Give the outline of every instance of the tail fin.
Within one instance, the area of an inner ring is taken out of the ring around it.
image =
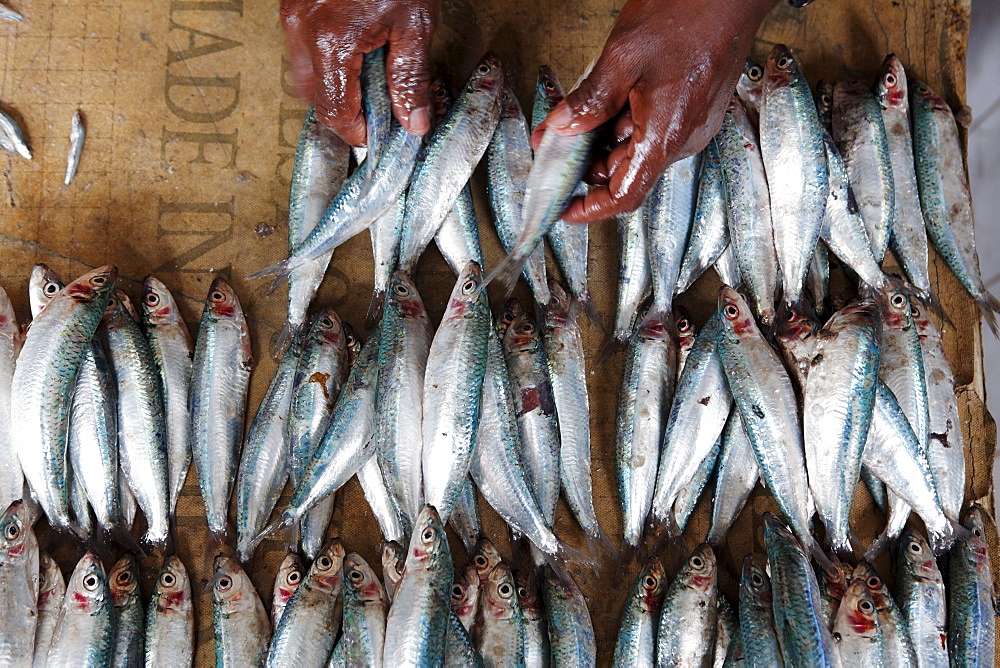
[[[1000,338],[1000,326],[998,326],[997,315],[1000,311],[1000,301],[986,290],[981,295],[974,298],[980,309],[982,316],[995,338]]]
[[[886,528],[881,534],[872,544],[864,554],[864,559],[870,563],[880,555],[889,545],[892,539],[888,531],[888,524]]]
[[[279,515],[264,528],[258,535],[251,539],[247,547],[248,553],[253,551],[265,538],[282,530],[292,527],[294,521],[292,516],[286,511]]]
[[[484,288],[495,280],[499,282],[501,289],[501,297],[505,299],[510,296],[520,275],[524,264],[527,258],[527,254],[517,254],[517,248],[506,256],[501,262],[484,280],[482,284]]]
[[[935,556],[940,556],[948,552],[955,542],[960,540],[964,541],[971,536],[971,532],[960,524],[951,520],[947,520],[944,525],[944,529],[936,531],[931,529],[925,522],[927,529],[929,543]]]
[[[584,533],[588,551],[595,560],[599,553],[603,553],[617,563],[622,563],[622,558],[620,553],[600,526],[596,526],[595,531]]]
[[[286,280],[294,267],[291,263],[291,258],[287,258],[283,260],[247,276],[244,280],[253,280],[265,277],[272,276],[276,277],[270,288],[271,292],[282,282]]]
[[[294,339],[298,335],[301,326],[296,327],[292,325],[291,320],[286,320],[275,341],[272,351],[272,359],[278,361]]]
[[[366,315],[365,322],[366,328],[371,332],[377,319],[383,308],[386,291],[377,289],[373,293]]]
[[[139,555],[140,558],[145,558],[147,555],[132,535],[128,528],[122,523],[117,523],[109,529],[105,531],[105,536],[127,550]]]

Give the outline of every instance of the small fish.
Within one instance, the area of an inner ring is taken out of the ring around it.
[[[718,598],[716,558],[710,546],[704,543],[694,550],[668,588],[663,600],[656,637],[656,654],[658,665],[697,665],[706,657],[710,659],[712,654],[717,623]]]
[[[379,525],[384,540],[392,541],[404,540],[406,535],[401,516],[392,498],[385,481],[385,477],[379,465],[377,457],[374,452],[357,472],[357,478],[367,502]],[[326,504],[330,504],[331,512],[334,495],[330,494],[325,500],[321,501],[309,512],[314,513]]]
[[[820,588],[820,594],[823,613],[828,622],[828,626],[832,631],[839,607],[844,597],[852,572],[850,566],[845,566],[836,554],[831,552],[827,555],[830,562],[829,566],[816,565],[815,571]]]
[[[741,578],[739,586],[739,607],[740,635],[748,665],[753,666],[781,666],[783,662],[782,649],[775,631],[772,587],[764,562],[754,555],[746,555],[743,561]]]
[[[875,668],[883,665],[883,656],[888,648],[884,647],[884,634],[879,622],[878,614],[864,581],[855,579],[848,587],[844,599],[839,608],[833,630],[842,661],[848,665]]]
[[[478,489],[470,474],[463,485],[458,499],[449,519],[449,524],[458,535],[467,552],[471,554],[482,532],[478,498]]]
[[[697,188],[697,197],[690,232],[684,250],[675,290],[677,294],[684,292],[710,267],[714,265],[729,244],[729,233],[727,223],[727,205],[721,164],[717,145],[714,138],[702,153],[701,171],[696,182]]]
[[[387,619],[384,656],[393,657],[394,665],[401,666],[441,665],[445,656],[447,629],[450,616],[449,594],[453,570],[451,556],[443,525],[435,509],[428,505],[422,509],[415,522],[404,569],[405,575],[394,595]]]
[[[272,627],[276,629],[289,601],[301,583],[306,570],[302,557],[298,553],[290,551],[280,564],[275,580],[272,599],[271,618]]]
[[[852,579],[852,585],[857,581],[864,583],[877,612],[878,625],[881,631],[881,640],[884,644],[883,663],[886,668],[916,665],[916,659],[909,631],[905,619],[885,583],[867,562],[862,561],[855,567]],[[846,596],[841,605],[841,611],[850,607]],[[851,593],[848,587],[848,598]]]
[[[11,152],[15,152],[27,160],[32,160],[32,155],[24,137],[23,131],[16,121],[8,114],[0,109],[0,147]],[[0,18],[10,18],[6,15],[2,15]]]
[[[706,541],[714,546],[721,546],[730,528],[742,510],[760,476],[759,469],[754,451],[745,429],[738,409],[732,408],[723,431],[720,451],[716,471],[712,508],[711,523]]]
[[[474,565],[469,564],[457,574],[451,590],[451,609],[470,635],[478,613],[481,588],[479,572]]]
[[[23,20],[23,17],[17,12],[7,7],[0,5],[0,19],[19,22]]]
[[[549,566],[545,566],[542,584],[542,591],[547,615],[551,652],[551,662],[553,666],[578,666],[583,668],[595,666],[597,651],[595,636],[592,622],[585,598],[574,581],[567,575],[561,577]]]
[[[457,277],[470,260],[482,266],[483,260],[478,221],[473,200],[471,187],[468,182],[460,192],[454,205],[443,221],[434,238],[435,243],[449,267]]]
[[[668,581],[661,562],[653,558],[644,567],[626,600],[614,653],[613,664],[616,668],[643,667],[651,668],[654,664],[656,645],[656,636],[663,599],[668,585]]]
[[[44,668],[55,628],[65,595],[66,586],[63,574],[57,563],[48,555],[43,553],[40,557],[40,566],[39,587],[37,609],[37,621],[35,626],[34,649],[34,660],[32,664],[35,668]]]
[[[67,164],[64,181],[64,185],[70,185],[77,171],[85,139],[85,129],[81,115],[79,110],[75,110],[71,120],[71,129],[69,137]]]
[[[478,541],[470,562],[476,569],[481,585],[485,585],[492,570],[502,561],[502,557],[490,540],[484,537]]]
[[[145,623],[146,619],[139,590],[138,567],[134,556],[127,552],[115,565],[109,573],[109,582],[114,610],[114,637],[111,656],[112,666],[126,668],[138,665],[144,661]]]
[[[524,621],[513,575],[509,567],[501,563],[491,572],[482,594],[476,637],[476,646],[486,668],[497,668],[501,666],[524,665]]]
[[[680,532],[684,531],[709,481],[716,469],[716,465],[721,446],[721,437],[709,452],[687,485],[681,489],[675,500],[672,511],[674,519]]]
[[[365,324],[373,324],[378,312],[382,308],[392,275],[398,262],[399,244],[402,232],[402,226],[405,209],[405,193],[399,196],[396,203],[374,221],[369,229],[375,269],[374,289]],[[453,211],[447,219],[452,219]],[[444,256],[447,251],[441,251]]]
[[[782,305],[779,309],[776,322],[775,337],[778,347],[795,383],[795,387],[800,397],[804,390],[817,339],[812,336],[821,328],[821,324],[807,303],[801,302],[796,305],[788,306]]]
[[[648,211],[654,204],[657,195],[650,193],[638,210],[620,214],[617,218],[619,261],[618,259],[617,306],[614,328],[614,339],[620,342],[626,341],[634,330],[641,306],[651,291],[651,275],[648,248],[650,244],[644,219],[651,216]]]
[[[482,659],[477,651],[469,634],[453,612],[448,615],[445,643],[445,652],[442,665],[449,666],[475,668],[482,668],[483,664]]]
[[[192,425],[192,453],[201,493],[205,504],[209,531],[220,537],[226,534],[229,500],[237,472],[240,446],[243,434],[246,400],[253,360],[249,331],[240,303],[233,289],[222,278],[216,278],[210,287],[201,319],[192,365],[192,377],[189,403]]]
[[[237,560],[223,555],[217,555],[214,560],[214,575],[211,583],[214,637],[215,645],[215,661],[217,666],[262,666],[267,658],[271,629],[267,613],[248,575],[242,570]]]
[[[166,558],[156,580],[151,598],[147,608],[145,643],[145,666],[192,666],[195,647],[195,620],[190,579],[183,564],[177,556],[172,555]]]
[[[896,587],[895,598],[907,627],[918,666],[947,665],[948,661],[947,633],[948,615],[945,585],[935,557],[922,533],[916,527],[908,526],[903,532],[898,546]]]
[[[13,501],[0,518],[0,657],[4,664],[12,666],[32,666],[33,647],[36,637],[36,624],[40,590],[39,549],[37,540],[31,525],[28,507],[21,501]],[[79,577],[73,581],[78,586]]]
[[[46,666],[110,666],[114,647],[114,608],[106,574],[99,557],[89,550],[79,561],[67,585],[66,595],[59,616],[47,660]]]
[[[983,518],[984,511],[975,505],[967,514],[964,525],[971,533],[966,539],[958,543],[949,556],[948,613],[948,643],[952,665],[964,665],[989,666],[994,665],[995,654],[996,598],[991,571],[989,551]]]
[[[397,542],[390,540],[383,544],[381,557],[383,572],[383,582],[389,603],[393,602],[396,591],[402,578],[404,565],[406,554],[405,548]]]
[[[334,650],[334,658],[347,666],[377,668],[382,665],[386,615],[388,603],[384,589],[371,568],[359,554],[351,553],[344,559],[343,619],[343,633]]]

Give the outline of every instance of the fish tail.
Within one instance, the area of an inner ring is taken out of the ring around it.
[[[561,578],[566,572],[562,562],[566,561],[590,567],[596,574],[598,566],[597,561],[591,556],[587,555],[558,539],[557,540],[558,545],[556,554],[545,553],[546,562]]]
[[[365,322],[366,328],[370,330],[372,329],[383,307],[386,293],[385,290],[375,289],[372,296],[366,315]]]
[[[141,542],[149,547],[153,554],[165,554],[168,546],[168,539],[167,535],[162,538],[152,538],[148,531],[142,538]]]
[[[812,557],[824,570],[832,571],[836,568],[833,563],[815,539],[811,539],[807,547],[808,551]],[[846,554],[851,554],[850,550],[848,549]]]
[[[282,514],[278,516],[271,522],[258,534],[251,539],[247,547],[248,551],[251,552],[266,538],[271,535],[275,534],[281,530],[291,527],[295,521],[287,509]]]
[[[971,536],[971,532],[960,524],[947,518],[942,528],[937,530],[933,530],[928,526],[928,541],[935,556],[941,556],[949,551],[956,541],[962,541],[966,540]]]
[[[129,551],[133,552],[143,558],[147,555],[132,535],[129,529],[123,521],[114,524],[111,528],[105,531],[105,537]]]
[[[272,359],[278,361],[294,339],[297,337],[301,329],[301,325],[297,326],[292,324],[291,319],[286,320],[275,341],[272,351]]]
[[[622,563],[622,556],[607,535],[600,526],[595,524],[594,530],[586,532],[585,538],[588,552],[595,559],[602,553],[617,563]]]
[[[522,269],[527,256],[512,252],[505,257],[501,262],[484,280],[482,284],[483,288],[495,280],[498,281],[501,287],[501,296],[506,299],[512,292]]]
[[[996,338],[1000,338],[1000,327],[998,327],[997,314],[1000,313],[1000,301],[985,289],[975,300],[988,327]]]
[[[595,366],[602,365],[619,352],[624,349],[624,341],[619,339],[614,334],[606,337],[598,352],[595,362]]]
[[[647,552],[644,543],[634,544],[625,541],[620,551],[621,561],[624,564],[639,563],[645,563]]]
[[[294,267],[291,262],[290,257],[247,276],[244,280],[254,280],[260,278],[271,276],[276,276],[269,289],[272,293],[276,287],[286,280]]]
[[[951,321],[934,292],[929,289],[920,293],[918,297],[923,304],[929,309],[936,314],[939,318],[950,326],[954,327],[954,323]]]
[[[591,322],[599,329],[602,334],[607,332],[607,328],[597,310],[596,306],[593,302],[590,295],[589,290],[585,290],[581,295],[574,295],[576,303],[579,303]]]
[[[871,562],[879,556],[888,547],[890,542],[892,539],[889,535],[887,526],[880,536],[873,542],[864,555],[864,559],[869,562]]]

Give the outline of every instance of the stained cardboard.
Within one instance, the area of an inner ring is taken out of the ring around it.
[[[245,282],[245,276],[285,256],[288,186],[294,148],[305,106],[291,88],[276,0],[87,0],[11,1],[26,21],[0,26],[0,106],[21,121],[36,158],[30,162],[2,153],[0,162],[0,280],[22,318],[28,319],[26,284],[31,265],[41,260],[71,278],[106,262],[119,265],[125,288],[135,296],[142,277],[153,272],[172,289],[187,320],[195,328],[210,281],[220,274],[233,282],[249,318],[256,360],[248,422],[274,370],[269,351],[284,318],[284,291],[268,295],[266,281]],[[965,49],[969,24],[969,0],[819,0],[803,10],[781,4],[769,14],[752,49],[760,60],[777,40],[791,45],[811,82],[848,75],[872,80],[885,54],[891,51],[958,109],[965,100]],[[598,55],[620,5],[609,0],[484,2],[445,0],[433,51],[460,82],[487,48],[498,52],[523,103],[529,104],[538,65],[549,64],[567,85]],[[976,309],[939,257],[933,255],[934,286],[953,324],[944,324],[945,344],[958,381],[968,461],[967,498],[992,506],[991,473],[997,430],[984,405],[981,335]],[[622,531],[614,485],[614,418],[621,358],[594,363],[603,335],[597,327],[583,323],[591,376],[594,494],[603,528],[618,542]],[[215,547],[209,543],[193,470],[179,505],[179,553],[189,569],[197,595],[198,666],[212,663],[211,603],[205,588]],[[332,303],[344,319],[361,326],[370,296],[373,270],[366,233],[338,248],[317,303]],[[609,663],[624,599],[639,569],[603,558],[599,577],[586,568],[570,568],[590,603],[602,666]],[[381,536],[355,480],[342,490],[331,531],[380,570],[376,549]],[[721,582],[732,602],[739,563],[746,551],[762,552],[760,513],[776,507],[759,487],[731,533],[723,559]],[[614,309],[617,242],[613,223],[593,226],[590,253],[591,285],[598,311],[609,320]],[[415,279],[435,324],[455,279],[433,249],[420,263]],[[269,605],[274,574],[285,549],[277,539],[263,542],[249,567],[265,605]],[[88,136],[75,181],[62,186],[71,116],[76,108],[83,112]],[[707,276],[679,300],[700,324],[714,306],[717,283]],[[502,255],[488,220],[482,174],[473,181],[487,266],[494,267]],[[861,492],[853,514],[862,540],[871,541],[884,519]],[[583,537],[561,501],[555,532],[578,550]],[[503,523],[482,503],[485,532],[510,556]],[[703,499],[685,536],[689,549],[704,536],[709,509]],[[80,553],[77,548],[43,536],[67,573]],[[160,560],[143,561],[143,591],[148,594]],[[452,541],[457,565],[465,561],[458,541]]]

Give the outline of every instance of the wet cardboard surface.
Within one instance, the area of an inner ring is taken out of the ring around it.
[[[248,422],[275,368],[268,352],[284,317],[284,294],[266,295],[266,282],[243,282],[245,276],[285,256],[288,184],[295,144],[305,107],[291,89],[275,0],[250,3],[243,0],[112,0],[15,2],[11,3],[26,16],[23,24],[0,25],[0,106],[21,121],[36,158],[31,162],[0,154],[0,280],[22,318],[28,319],[27,278],[32,264],[43,261],[70,278],[105,262],[119,265],[125,288],[134,296],[143,277],[153,272],[172,289],[194,331],[210,281],[220,275],[232,281],[249,316],[256,359]],[[884,55],[891,51],[957,108],[964,100],[964,53],[969,21],[969,0],[821,0],[803,11],[780,5],[768,17],[753,48],[760,60],[777,40],[792,45],[810,81],[846,75],[873,79]],[[508,68],[521,102],[529,105],[537,66],[548,63],[568,86],[599,52],[620,3],[596,0],[495,3],[446,0],[433,52],[461,82],[487,48],[495,50]],[[960,387],[968,461],[967,497],[992,507],[991,470],[997,430],[983,403],[980,331],[974,306],[938,256],[933,256],[935,288],[954,325],[946,325],[946,348]],[[584,322],[591,377],[594,489],[601,525],[618,543],[622,527],[614,487],[614,422],[621,358],[593,366],[603,333]],[[199,666],[212,662],[211,604],[206,589],[213,557],[193,471],[179,506],[179,553],[190,571],[196,594]],[[361,326],[370,296],[373,270],[367,233],[338,248],[317,303],[332,303],[344,319]],[[579,567],[571,570],[590,602],[602,664],[609,663],[623,601],[639,569],[604,560],[600,576]],[[375,547],[382,537],[355,480],[342,489],[331,531],[380,570]],[[759,487],[730,535],[720,581],[733,602],[738,563],[747,551],[762,552],[760,513],[776,508]],[[613,224],[601,224],[591,231],[590,275],[597,308],[607,320],[614,311],[617,243]],[[420,263],[416,280],[435,324],[455,279],[434,249]],[[263,542],[248,568],[265,604],[269,606],[274,574],[285,548],[277,540]],[[73,185],[62,186],[71,116],[76,108],[84,114],[88,138]],[[678,300],[700,325],[714,307],[717,283],[711,275]],[[500,258],[499,244],[487,220],[482,174],[475,175],[474,186],[487,265],[492,268]],[[870,541],[885,520],[861,492],[853,512],[861,539]],[[578,549],[583,538],[562,501],[555,532]],[[482,503],[485,533],[510,556],[503,523]],[[704,538],[709,510],[703,499],[686,532],[688,549]],[[67,574],[79,552],[51,541]],[[144,593],[148,594],[160,559],[144,562]],[[461,545],[453,540],[456,565],[465,560]]]

